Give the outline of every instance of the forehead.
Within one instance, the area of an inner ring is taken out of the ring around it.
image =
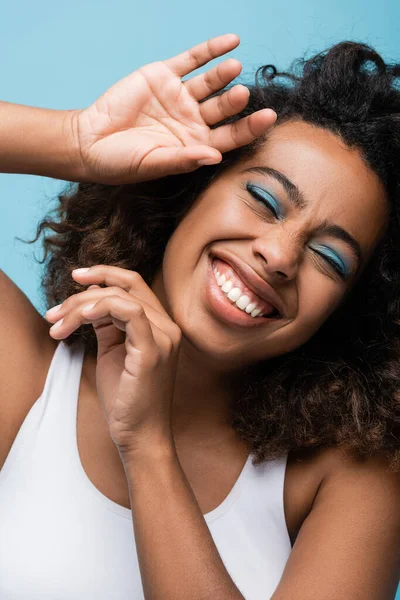
[[[345,228],[358,240],[367,255],[383,233],[387,217],[387,201],[384,187],[378,176],[367,165],[356,148],[350,148],[330,131],[301,121],[293,121],[274,126],[267,136],[266,142],[255,156],[242,162],[239,169],[244,169],[250,166],[268,166],[284,173],[301,191],[309,205],[305,210],[322,219],[328,219]],[[268,177],[273,189],[282,190],[280,184]],[[264,176],[247,174],[262,181],[268,181]]]

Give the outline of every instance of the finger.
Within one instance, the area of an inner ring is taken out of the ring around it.
[[[93,302],[101,297],[101,294],[105,295],[116,294],[123,294],[127,292],[117,287],[112,287],[102,288],[97,285],[90,285],[88,289],[82,292],[74,294],[69,297],[62,303],[57,306],[50,309],[44,314],[47,321],[54,322],[58,321],[77,307],[86,303]]]
[[[92,294],[88,292],[95,286],[90,286],[86,291],[79,293],[73,295],[69,297],[62,303],[56,306],[51,308],[45,313],[45,317],[47,321],[56,323],[77,306],[83,302],[89,303],[91,301],[95,301],[99,296],[99,294]],[[96,289],[102,290],[96,285]]]
[[[240,38],[235,34],[223,34],[225,35],[215,37],[201,43],[178,55],[163,61],[172,71],[181,77],[202,66],[211,60],[232,50],[240,44]]]
[[[118,296],[108,296],[101,299],[92,306],[88,307],[83,307],[82,312],[83,317],[93,321],[109,316],[114,318],[125,324],[125,330],[128,337],[133,346],[140,352],[149,355],[156,349],[156,345],[153,334],[151,325],[141,304],[130,299],[124,299]],[[94,321],[93,327],[96,331],[97,326]]]
[[[111,265],[92,265],[87,272],[80,272],[72,271],[71,276],[86,285],[93,282],[102,283],[108,286],[117,286],[129,293],[139,297],[160,313],[168,316],[168,314],[157,297],[138,272]]]
[[[222,154],[241,146],[249,144],[271,128],[275,122],[277,117],[276,113],[271,109],[267,108],[256,112],[233,123],[224,125],[211,130],[211,146],[218,149]]]
[[[239,75],[242,69],[241,63],[235,59],[231,58],[217,65],[205,73],[196,76],[188,80],[183,82],[189,93],[198,101],[203,99],[219,90],[223,89],[228,84]]]
[[[151,175],[151,179],[157,179],[166,176],[181,173],[187,173],[196,170],[202,164],[216,164],[222,161],[222,155],[217,149],[204,145],[202,146],[187,146],[176,148],[157,148],[147,155],[142,162],[146,175]],[[200,161],[208,161],[202,163]]]
[[[159,312],[146,302],[137,296],[132,295],[120,287],[116,286],[101,288],[98,286],[90,286],[92,290],[87,290],[69,297],[64,302],[55,313],[47,312],[45,317],[49,321],[55,321],[54,327],[50,328],[50,333],[58,339],[68,336],[82,324],[88,323],[87,319],[83,319],[82,310],[85,306],[96,303],[101,299],[108,296],[118,296],[130,300],[134,300],[142,305],[145,311],[147,316],[155,326],[165,330],[173,339],[180,339],[180,329],[171,319],[167,313],[163,314]],[[114,321],[113,323],[117,329],[125,331],[124,324]],[[107,324],[111,324],[109,319],[103,319],[97,324],[103,326]]]
[[[250,92],[248,88],[240,84],[224,92],[224,93],[199,104],[200,113],[205,123],[210,126],[215,124],[242,111],[248,103]]]

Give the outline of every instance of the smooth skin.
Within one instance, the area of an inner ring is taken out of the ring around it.
[[[71,333],[83,323],[92,323],[97,337],[96,388],[104,414],[110,429],[110,434],[120,453],[127,454],[145,439],[152,446],[166,438],[173,443],[171,416],[175,377],[182,331],[170,317],[139,273],[107,265],[92,266],[89,273],[72,272],[75,279],[90,279],[106,284],[106,289],[92,284],[87,291],[69,297],[52,317],[47,312],[48,318],[59,319],[49,332],[59,339]]]
[[[217,97],[201,102],[213,93],[222,89],[241,73],[241,63],[234,59],[230,59],[187,81],[181,81],[182,77],[238,46],[240,40],[237,35],[227,34],[202,43],[175,57],[145,65],[111,87],[90,107],[75,114],[74,129],[83,164],[89,178],[102,183],[129,183],[159,178],[166,175],[191,171],[196,169],[200,160],[210,164],[220,162],[224,153],[251,142],[269,129],[276,119],[276,113],[270,109],[264,109],[246,117],[233,124],[222,125],[211,130],[212,126],[244,109],[248,102],[249,90],[244,86],[239,84]]]
[[[113,288],[117,283],[132,296],[132,304],[140,302],[151,323],[158,317],[153,310],[165,311],[179,327],[182,334],[172,406],[165,400],[172,413],[173,436],[180,448],[209,443],[209,439],[228,439],[229,403],[228,373],[264,357],[283,354],[309,338],[341,303],[356,281],[384,230],[387,220],[387,201],[380,179],[366,167],[358,152],[345,146],[331,132],[297,121],[275,127],[259,154],[223,173],[205,190],[173,233],[167,245],[162,268],[153,281],[151,290],[136,274],[136,282],[123,270],[97,264],[86,272],[73,274],[74,279],[90,286],[87,291],[70,297],[51,320],[64,318],[63,325],[51,335],[60,339],[78,327],[88,315],[82,313],[83,307],[110,295],[110,305],[118,304],[117,296],[129,298],[127,293]],[[323,474],[309,514],[304,520],[274,598],[321,598],[392,598],[397,584],[398,562],[400,478],[398,474],[386,472],[386,461],[376,458],[361,464],[349,455],[327,451],[314,458]],[[286,309],[284,319],[255,329],[234,330],[219,320],[204,299],[209,254],[221,249],[236,254],[270,284],[280,296]],[[242,172],[246,167],[265,164],[283,173],[299,187],[309,205],[300,209],[292,206],[282,186],[270,176]],[[285,219],[277,219],[265,205],[243,191],[242,184],[248,180],[266,189],[280,202]],[[361,246],[361,261],[359,265],[347,243],[317,230],[323,220],[329,220],[349,232]],[[322,246],[334,248],[349,266],[349,275],[344,281],[315,249]],[[147,381],[160,381],[155,368]],[[297,487],[304,485],[304,471],[297,479]],[[102,282],[111,287],[100,289],[92,286]],[[91,378],[99,384],[99,375],[92,370]],[[160,401],[159,394],[153,394],[154,406]]]
[[[250,143],[271,128],[276,120],[276,113],[268,108],[256,112],[230,125],[222,125],[211,130],[211,126],[241,111],[248,104],[249,90],[241,84],[234,86],[219,97],[202,101],[209,95],[222,89],[238,76],[243,66],[235,59],[229,59],[186,81],[182,81],[181,77],[236,48],[241,41],[236,34],[225,34],[201,43],[175,57],[146,65],[114,84],[88,108],[63,111],[0,102],[1,116],[0,164],[2,172],[36,174],[79,182],[96,182],[116,185],[156,179],[171,174],[189,172],[198,168],[198,160],[211,159],[217,164],[222,158],[222,153]]]
[[[229,413],[229,395],[223,375],[228,365],[243,366],[246,361],[287,351],[291,345],[306,340],[341,302],[353,281],[340,282],[321,259],[314,257],[311,246],[318,223],[326,216],[337,220],[357,238],[366,260],[386,222],[386,201],[381,185],[355,152],[351,152],[332,135],[300,122],[275,127],[266,146],[251,164],[268,164],[285,173],[300,187],[311,203],[307,211],[293,211],[281,189],[271,180],[268,185],[288,211],[283,223],[273,218],[267,209],[241,190],[243,164],[224,174],[205,191],[170,239],[162,267],[150,289],[144,287],[138,276],[127,293],[122,279],[112,280],[112,268],[102,264],[78,278],[88,289],[65,300],[64,325],[50,335],[60,340],[83,322],[82,308],[90,302],[107,300],[110,318],[111,306],[122,298],[130,303],[131,319],[136,318],[139,304],[150,323],[157,317],[145,304],[144,292],[156,311],[156,300],[182,333],[172,406],[172,428],[180,459],[185,466],[196,441],[196,457],[201,454],[202,443],[213,463],[221,467],[215,476],[216,488],[222,489],[217,476],[234,469],[221,466],[221,440],[229,440],[224,459],[239,441],[232,438],[226,424]],[[319,480],[311,489],[312,504],[300,523],[298,536],[273,600],[320,600],[333,599],[388,600],[393,598],[399,572],[398,547],[400,536],[400,476],[386,471],[386,460],[375,458],[359,464],[350,456],[331,449],[321,453],[296,479],[287,473],[284,489],[292,491],[284,500],[292,516],[294,503],[318,465]],[[1,350],[0,418],[9,425],[3,438],[9,445],[30,403],[21,400],[19,407],[11,407],[8,398],[33,398],[31,387],[37,372],[43,373],[51,353],[44,341],[49,335],[47,325],[24,296],[3,273],[0,279],[2,298],[1,323],[4,334]],[[205,282],[208,253],[222,246],[236,253],[279,292],[290,309],[286,319],[276,327],[231,332],[212,314],[201,293]],[[112,160],[116,147],[113,141],[100,147],[109,158],[102,163],[95,143],[87,142],[86,152],[77,149],[82,133],[76,125],[81,111],[62,115],[62,128],[53,128],[54,158],[39,155],[39,169],[48,169],[48,176],[61,171],[61,147],[69,149],[71,159],[66,168],[74,178],[104,168],[97,176],[109,180],[110,172],[117,184],[122,176],[151,177],[152,151],[138,161],[126,160],[123,174]],[[183,548],[190,547],[196,533],[205,553],[210,549],[206,532],[189,512],[183,534],[180,507],[187,493],[182,486],[181,493],[171,497],[167,512],[170,534],[176,533]],[[158,547],[160,557],[171,557],[171,536],[159,536],[166,524],[161,522],[144,532],[148,548]],[[84,368],[92,391],[96,390],[97,360],[87,360]],[[155,119],[148,132],[149,146],[156,152],[161,130]],[[200,559],[190,564],[192,579],[207,584]],[[148,499],[157,495],[148,487],[147,499],[140,502],[144,524],[151,507]],[[163,571],[148,563],[144,577],[147,582]],[[8,164],[16,168],[21,157],[20,150],[8,157]],[[26,120],[35,130],[44,114]],[[165,152],[183,152],[174,142],[165,146]],[[181,554],[178,565],[182,568],[191,557]],[[370,215],[363,227],[357,228],[358,218]],[[189,156],[185,169],[193,170],[193,156]],[[265,179],[252,174],[251,179],[265,185]],[[0,157],[6,155],[4,143],[0,141]],[[222,153],[222,146],[213,140],[218,147],[206,146]],[[209,473],[202,488],[211,487]],[[21,379],[21,361],[24,365],[25,383]],[[191,151],[200,144],[190,139]],[[150,485],[143,471],[142,485]],[[104,281],[108,288],[95,287]],[[179,157],[175,168],[183,167]],[[220,577],[226,575],[218,565]],[[112,443],[109,453],[117,451]],[[272,125],[264,123],[265,132]],[[35,393],[41,391],[38,381]]]

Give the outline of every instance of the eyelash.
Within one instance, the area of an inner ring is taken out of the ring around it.
[[[257,193],[249,184],[245,184],[245,190],[249,192],[254,198],[264,204],[273,215],[275,218],[280,219],[276,212],[273,206],[269,203],[265,197]],[[346,274],[336,262],[324,254],[317,251],[313,250],[316,254],[322,257],[335,271],[344,281],[346,278]]]
[[[264,196],[262,196],[255,191],[250,184],[246,184],[245,186],[245,190],[249,192],[252,196],[266,206],[274,216],[275,218],[279,218],[279,217],[274,208],[266,199]]]
[[[323,257],[332,267],[338,274],[342,279],[346,279],[346,274],[337,263],[322,253],[317,252],[319,251],[313,250],[315,253]]]

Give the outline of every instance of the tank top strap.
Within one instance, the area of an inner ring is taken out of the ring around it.
[[[283,499],[286,470],[289,452],[285,452],[279,457],[265,461],[259,465],[251,465],[248,474],[248,479],[252,481],[257,487],[259,489],[264,488],[266,494],[268,494],[275,502],[278,512],[281,512],[283,505]]]
[[[254,519],[258,513],[262,521],[264,513],[268,509],[270,515],[274,517],[275,522],[280,524],[281,530],[287,533],[286,521],[284,507],[284,490],[286,470],[289,452],[285,452],[280,456],[274,459],[269,459],[258,465],[253,465],[252,460],[252,455],[250,455],[241,480],[241,493],[236,508],[243,513],[251,513]]]
[[[44,428],[51,427],[54,436],[55,430],[60,437],[70,445],[72,427],[76,427],[76,417],[78,397],[84,356],[85,345],[83,340],[79,339],[69,346],[62,339],[58,345],[52,359],[41,398],[41,418]]]
[[[0,473],[0,478],[2,485],[11,473],[18,473],[17,465],[25,461],[31,464],[37,460],[42,450],[55,461],[59,460],[64,461],[70,451],[71,441],[70,431],[74,424],[79,386],[84,354],[84,344],[80,339],[69,348],[62,339],[57,346],[50,363],[42,393],[33,404],[24,419],[20,427]]]

